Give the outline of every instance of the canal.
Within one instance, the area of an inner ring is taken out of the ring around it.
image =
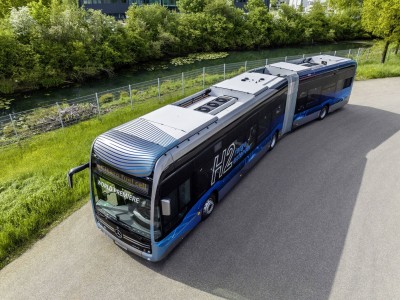
[[[342,42],[338,43],[297,47],[277,48],[253,51],[229,52],[229,56],[221,59],[200,61],[187,65],[175,66],[166,61],[161,61],[144,65],[141,69],[129,68],[120,71],[112,77],[86,81],[83,83],[78,83],[67,86],[40,90],[27,93],[16,94],[12,96],[14,100],[11,104],[10,112],[17,112],[55,103],[56,102],[67,100],[103,91],[158,78],[209,66],[262,59],[320,52],[340,50],[363,47],[369,47],[372,43],[363,41],[361,42]]]

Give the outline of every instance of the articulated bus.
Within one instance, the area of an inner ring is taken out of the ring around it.
[[[202,91],[103,133],[95,139],[91,151],[89,163],[70,170],[67,176],[72,187],[72,175],[89,167],[90,173],[91,202],[97,227],[121,247],[151,261],[160,261],[201,221],[210,216],[215,206],[250,168],[267,152],[274,148],[279,138],[293,129],[315,119],[323,119],[331,112],[343,106],[348,102],[356,69],[356,63],[350,59],[324,55],[319,55],[287,62],[282,62],[255,69],[214,85]]]

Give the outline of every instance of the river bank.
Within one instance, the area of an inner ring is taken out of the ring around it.
[[[221,59],[197,61],[192,64],[177,66],[171,64],[169,60],[156,61],[152,63],[146,63],[134,67],[122,69],[117,72],[112,76],[89,80],[84,82],[67,85],[61,87],[44,89],[11,95],[7,96],[8,99],[15,99],[11,103],[10,109],[2,113],[18,112],[39,107],[96,93],[121,87],[127,85],[151,80],[194,70],[209,66],[271,58],[297,55],[305,53],[315,53],[371,46],[373,41],[348,41],[344,42],[299,46],[295,47],[273,48],[254,51],[238,51],[228,52],[229,56]]]

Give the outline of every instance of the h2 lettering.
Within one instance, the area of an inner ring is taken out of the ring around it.
[[[221,159],[219,153],[214,159],[214,163],[212,171],[212,177],[211,184],[212,186],[215,182],[217,178],[217,172],[218,174],[218,179],[222,177],[232,166],[232,159],[235,152],[235,144],[233,143],[226,149],[224,149],[221,155]]]

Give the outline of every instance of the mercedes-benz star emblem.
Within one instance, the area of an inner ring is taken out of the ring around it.
[[[118,227],[115,229],[115,233],[118,238],[122,239],[123,236],[122,233]]]

